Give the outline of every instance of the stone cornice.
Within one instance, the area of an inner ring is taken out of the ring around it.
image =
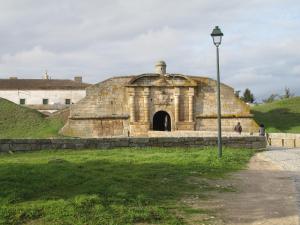
[[[91,116],[85,117],[73,116],[69,117],[69,119],[74,120],[93,120],[110,119],[128,119],[129,117],[129,115],[105,115],[101,116]]]
[[[240,115],[228,114],[224,114],[226,115],[221,115],[221,118],[252,118],[255,117],[251,114],[245,115]],[[211,119],[216,119],[217,117],[217,115],[196,115],[196,118]]]
[[[193,87],[197,86],[197,82],[190,78],[184,75],[180,74],[168,74],[164,75],[156,74],[142,74],[132,78],[126,86],[127,87]],[[155,78],[155,79],[159,78],[159,79],[149,83],[150,84],[146,84],[140,83],[142,84],[136,84],[136,83],[139,79],[143,79],[144,78],[152,79]],[[185,80],[185,83],[183,84],[175,84],[173,83],[173,79],[177,77],[179,77]]]

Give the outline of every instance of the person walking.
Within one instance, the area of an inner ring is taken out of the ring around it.
[[[168,116],[166,115],[164,119],[164,131],[168,131]]]
[[[240,135],[242,131],[242,127],[239,121],[235,127],[234,126],[234,131],[239,133]]]
[[[265,128],[264,124],[260,124],[259,129],[259,136],[265,136]]]

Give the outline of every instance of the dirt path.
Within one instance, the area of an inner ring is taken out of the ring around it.
[[[205,223],[203,219],[195,217],[192,220],[192,224],[243,225],[299,225],[299,212],[297,207],[296,190],[292,179],[292,175],[288,172],[282,171],[281,168],[267,160],[263,157],[262,153],[259,153],[251,159],[247,169],[234,174],[229,180],[219,180],[213,185],[220,185],[226,187],[233,187],[236,191],[234,192],[212,193],[213,197],[208,200],[187,200],[188,203],[195,208],[202,209],[210,209],[216,212],[215,217],[209,217]]]

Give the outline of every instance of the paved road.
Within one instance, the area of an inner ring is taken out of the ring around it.
[[[266,151],[262,153],[263,156],[271,161],[276,164],[280,166],[283,170],[291,172],[291,176],[292,176],[295,183],[295,185],[297,193],[297,201],[299,212],[299,217],[300,215],[300,148],[292,149],[272,148],[268,151]]]

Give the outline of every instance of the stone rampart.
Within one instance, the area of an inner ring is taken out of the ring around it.
[[[300,147],[300,134],[288,133],[268,133],[267,136],[267,141],[269,146],[278,147],[282,147],[293,148]]]
[[[49,150],[62,149],[103,149],[121,147],[196,147],[217,146],[217,137],[165,137],[125,138],[121,137],[119,138],[103,138],[81,139],[0,139],[0,152],[17,151]],[[262,149],[266,147],[266,140],[264,137],[254,136],[244,136],[239,137],[223,137],[223,145],[227,147],[240,148]]]

